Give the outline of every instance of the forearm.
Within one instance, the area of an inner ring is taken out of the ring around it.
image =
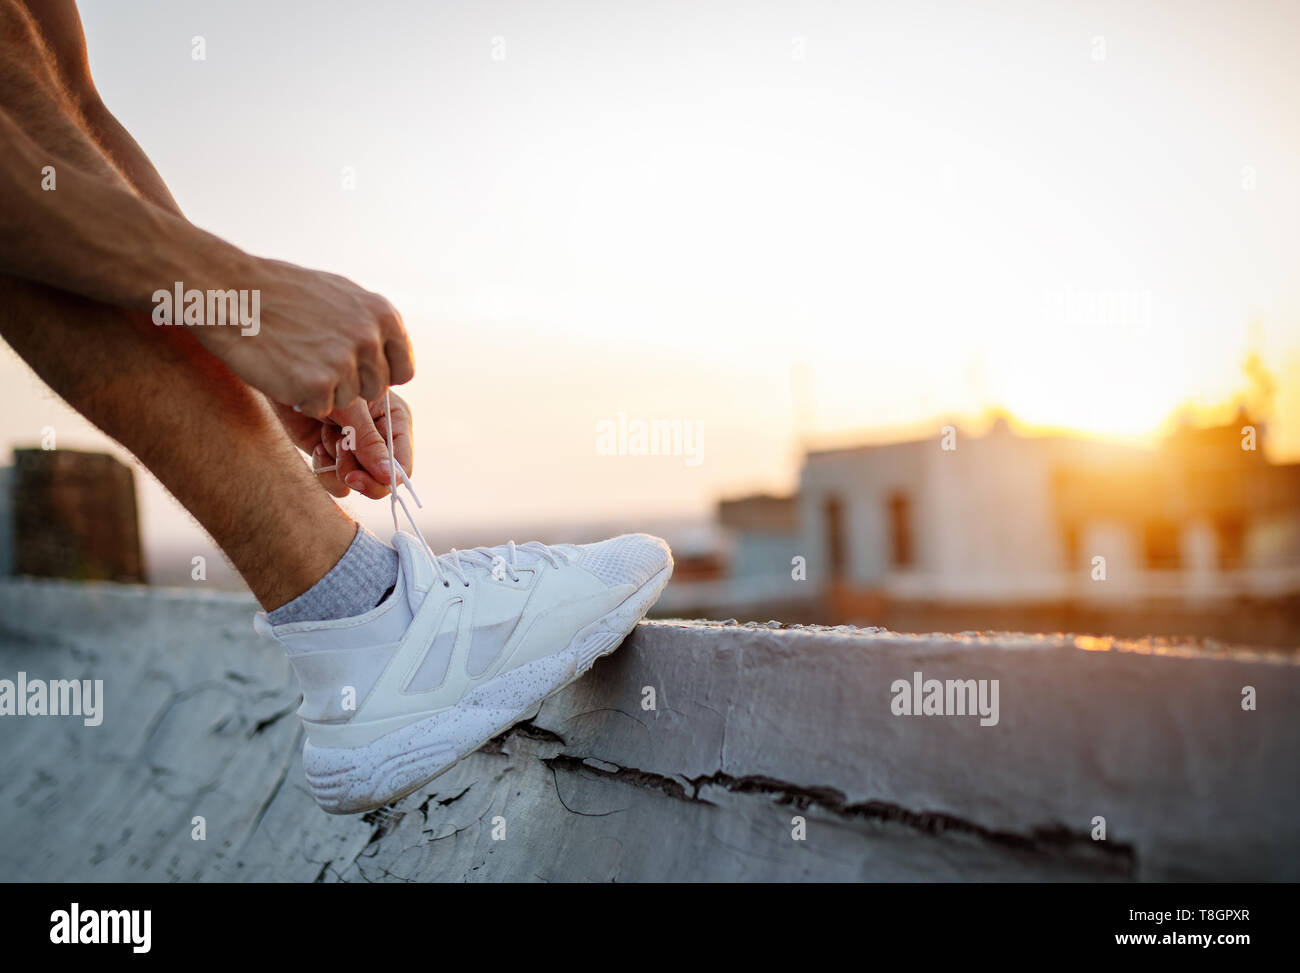
[[[155,290],[171,288],[175,280],[201,288],[226,286],[244,277],[254,259],[226,242],[193,226],[174,212],[140,198],[126,188],[54,158],[35,144],[9,116],[0,110],[0,273],[35,281],[115,305],[140,310],[152,310]],[[54,189],[43,188],[45,166],[53,166]]]
[[[142,148],[96,95],[82,102],[80,109],[92,137],[98,146],[143,198],[178,216],[184,216],[163,180]]]

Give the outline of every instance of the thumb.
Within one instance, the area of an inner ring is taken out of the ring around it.
[[[342,426],[340,443],[340,471],[353,464],[343,464],[342,447],[350,445],[358,470],[345,474],[348,485],[371,498],[378,498],[387,494],[393,470],[390,462],[386,439],[379,432],[364,400],[358,398],[338,414],[336,420]]]

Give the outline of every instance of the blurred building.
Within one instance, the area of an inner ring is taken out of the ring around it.
[[[699,611],[809,621],[884,624],[904,631],[997,628],[1103,630],[1119,634],[1198,634],[1275,643],[1300,641],[1300,464],[1271,465],[1262,454],[1262,432],[1244,416],[1230,426],[1179,430],[1153,451],[1065,436],[1020,437],[1001,419],[982,437],[953,436],[944,449],[940,438],[808,453],[796,496],[733,499],[720,503],[719,520],[732,536],[730,575],[711,592],[678,591],[673,598]],[[699,595],[717,597],[710,606]]]

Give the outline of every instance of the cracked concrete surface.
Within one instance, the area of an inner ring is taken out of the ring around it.
[[[246,598],[98,584],[0,581],[0,677],[104,679],[105,717],[99,728],[69,717],[0,717],[0,878],[8,880],[562,881],[713,880],[1295,880],[1300,877],[1300,668],[1295,657],[1208,645],[1020,635],[904,636],[880,631],[689,622],[644,622],[621,649],[522,723],[393,808],[340,818],[319,812],[302,781],[296,685],[278,647],[253,635]],[[1001,717],[994,727],[967,716],[893,716],[889,685],[917,671],[932,679],[998,679]],[[1243,686],[1255,687],[1258,709],[1241,709]],[[1097,817],[1105,817],[1106,841],[1091,838]]]

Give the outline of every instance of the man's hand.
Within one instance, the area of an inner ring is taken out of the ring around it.
[[[401,317],[386,299],[338,276],[253,256],[186,221],[148,158],[102,103],[91,77],[80,20],[72,0],[19,3],[0,0],[0,58],[28,59],[14,75],[23,85],[44,85],[69,96],[84,132],[75,164],[46,141],[47,127],[13,114],[10,100],[0,96],[0,272],[125,308],[155,313],[155,295],[182,284],[187,292],[258,291],[258,317],[256,329],[198,324],[188,328],[206,348],[249,384],[270,398],[321,420],[359,397],[374,402],[389,385],[406,383],[415,374],[410,345]],[[172,308],[173,322],[183,324],[182,308]],[[57,193],[45,182],[57,173]]]
[[[353,489],[372,499],[381,499],[389,494],[390,472],[388,468],[387,433],[389,417],[385,415],[385,397],[381,394],[373,403],[357,398],[345,408],[331,411],[323,420],[317,420],[276,403],[272,403],[291,438],[298,447],[312,456],[313,469],[337,463],[337,469],[317,476],[323,487],[335,497],[345,497]],[[409,476],[413,465],[412,420],[409,405],[398,396],[390,392],[394,455]],[[344,448],[354,442],[355,450]],[[348,438],[351,429],[354,441]]]
[[[194,328],[195,336],[240,377],[276,402],[298,407],[303,414],[322,419],[335,410],[344,409],[359,397],[370,402],[381,399],[386,388],[409,381],[415,374],[410,345],[400,314],[386,299],[338,275],[307,269],[281,261],[257,259],[250,268],[247,281],[226,284],[260,291],[260,324],[256,333],[243,334],[239,328]]]
[[[52,156],[0,109],[0,252],[0,272],[148,314],[156,312],[155,294],[170,292],[177,281],[188,291],[258,291],[257,329],[203,324],[187,328],[205,347],[250,385],[277,401],[320,419],[360,396],[372,402],[389,386],[408,382],[415,374],[410,345],[401,317],[387,300],[339,276],[253,256],[190,223],[175,212],[141,198],[119,177],[88,171]],[[58,168],[58,195],[42,191],[39,175],[53,158]],[[173,321],[183,322],[182,308],[172,308]]]

